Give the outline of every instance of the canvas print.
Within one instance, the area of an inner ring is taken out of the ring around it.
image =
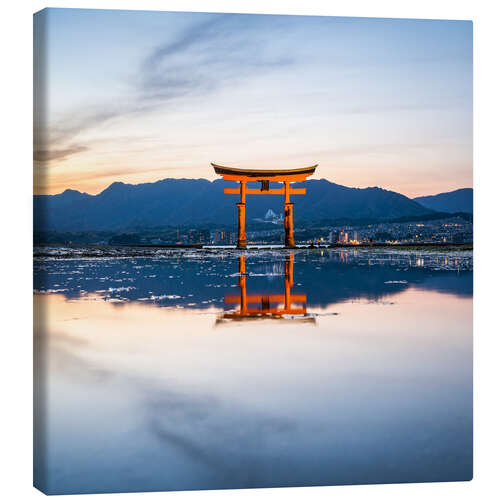
[[[473,206],[472,161],[472,25],[470,21],[69,9],[45,9],[34,15],[34,486],[47,494],[66,494],[455,481],[469,481],[473,475],[472,394]]]

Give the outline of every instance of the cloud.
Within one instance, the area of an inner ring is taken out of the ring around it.
[[[234,484],[256,486],[265,481],[270,467],[275,471],[287,469],[287,456],[268,452],[277,449],[284,443],[292,443],[298,435],[304,436],[304,429],[293,416],[279,416],[266,411],[256,410],[237,403],[232,398],[221,399],[209,393],[185,392],[170,381],[158,385],[149,376],[120,369],[112,370],[100,361],[94,361],[94,353],[99,351],[99,347],[78,336],[71,336],[65,333],[51,333],[44,331],[43,340],[48,343],[48,351],[38,355],[38,360],[51,359],[53,374],[72,383],[86,383],[88,388],[113,383],[105,390],[127,392],[132,413],[142,415],[137,427],[151,434],[154,441],[168,450],[175,449],[175,453],[201,465],[211,472],[213,480],[221,484],[230,479]],[[47,376],[47,367],[43,365],[43,374]]]
[[[79,145],[73,145],[75,146],[70,146],[64,149],[47,150],[45,149],[35,149],[33,155],[33,160],[39,162],[62,161],[66,160],[69,156],[86,151],[89,149],[87,146]]]
[[[336,112],[340,114],[373,114],[379,116],[383,114],[390,113],[407,112],[451,109],[458,106],[458,103],[446,102],[440,101],[442,102],[426,102],[413,104],[409,103],[393,104],[381,104],[379,105],[367,104],[356,106],[344,106],[337,109]]]
[[[143,405],[145,415],[149,420],[148,428],[156,440],[168,449],[175,448],[184,456],[203,465],[215,473],[214,481],[222,483],[231,477],[232,484],[255,486],[263,482],[270,467],[286,467],[286,458],[274,456],[265,450],[274,449],[277,443],[285,441],[291,443],[302,430],[293,418],[287,418],[253,410],[205,395],[185,395],[164,388],[153,390],[149,386],[141,391],[145,398]]]
[[[67,145],[80,134],[112,120],[134,115],[142,116],[169,105],[174,105],[182,99],[197,98],[217,91],[229,85],[237,85],[239,81],[254,77],[260,73],[273,71],[281,67],[293,64],[293,58],[272,48],[271,37],[276,37],[282,25],[278,18],[274,18],[269,26],[269,20],[251,16],[225,14],[204,16],[205,20],[190,25],[175,38],[158,45],[145,55],[132,82],[133,96],[124,100],[117,99],[112,103],[71,111],[50,127],[49,132],[40,143],[35,145],[35,157],[42,162],[63,161],[74,155],[91,150],[91,144]]]
[[[294,63],[294,59],[288,54],[282,54],[272,48],[271,31],[273,37],[277,36],[281,28],[277,18],[273,18],[270,25],[267,19],[246,16],[225,14],[212,16],[207,20],[189,27],[176,39],[156,47],[143,61],[139,82],[143,98],[150,99],[170,100],[188,95],[196,95],[214,91],[227,85],[234,84],[241,79],[255,76],[256,71],[271,71]]]

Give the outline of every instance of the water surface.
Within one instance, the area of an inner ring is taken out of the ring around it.
[[[61,248],[52,256],[35,259],[37,430],[35,480],[48,493],[76,493],[466,480],[472,477],[472,258],[469,252],[418,253],[379,251],[317,250],[237,252],[161,250],[144,257],[83,257]]]

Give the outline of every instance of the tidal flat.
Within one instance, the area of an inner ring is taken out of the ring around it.
[[[472,325],[473,259],[472,250],[367,249],[225,250],[195,249],[114,249],[53,247],[35,250],[34,269],[35,333],[35,482],[50,494],[82,493],[470,480],[472,476]]]

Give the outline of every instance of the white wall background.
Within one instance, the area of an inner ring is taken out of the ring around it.
[[[497,317],[499,276],[498,253],[500,249],[498,218],[500,116],[499,95],[500,84],[499,73],[500,21],[498,3],[487,0],[423,0],[408,2],[393,0],[307,1],[287,0],[219,1],[215,0],[151,1],[124,0],[76,1],[63,0],[53,3],[31,0],[20,2],[11,1],[2,5],[0,37],[2,75],[0,79],[2,168],[1,200],[2,228],[0,233],[2,254],[1,316],[0,329],[1,340],[0,481],[0,498],[11,499],[41,498],[42,494],[31,487],[32,402],[31,335],[32,325],[31,218],[32,158],[32,13],[47,6],[70,7],[265,13],[456,19],[472,19],[474,23],[474,97],[475,255],[475,479],[468,483],[450,483],[221,491],[168,493],[168,499],[265,499],[269,498],[354,499],[428,499],[450,497],[456,500],[475,498],[498,498],[500,490],[499,464],[500,440],[499,382],[500,330]],[[167,498],[165,493],[128,494],[126,498]],[[99,495],[99,499],[118,498],[110,495]]]

